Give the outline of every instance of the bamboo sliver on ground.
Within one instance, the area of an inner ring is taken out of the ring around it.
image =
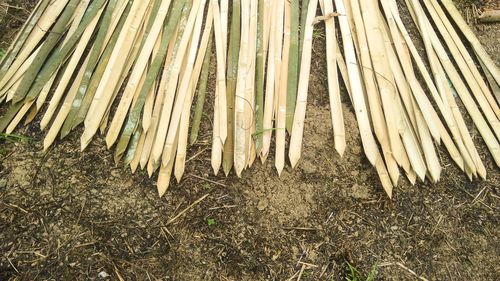
[[[301,153],[306,153],[307,103],[312,99],[310,79],[315,44],[324,44],[314,36],[316,28],[324,28],[326,65],[324,76],[330,105],[331,143],[325,149],[335,150],[340,158],[348,148],[348,134],[359,134],[367,162],[374,166],[384,191],[391,197],[400,180],[401,168],[412,185],[418,180],[437,182],[442,172],[440,144],[454,162],[470,179],[486,177],[488,171],[474,143],[473,130],[478,130],[497,166],[493,172],[497,172],[500,164],[500,107],[498,103],[499,70],[454,6],[451,0],[409,0],[400,8],[394,0],[258,0],[85,0],[41,0],[0,62],[0,101],[9,107],[0,120],[0,130],[11,134],[22,121],[40,120],[41,130],[47,128],[44,144],[45,151],[82,124],[81,149],[85,149],[99,132],[105,135],[107,147],[115,151],[115,160],[130,166],[131,170],[144,169],[152,177],[158,169],[158,195],[164,196],[174,175],[181,182],[191,148],[206,143],[211,150],[211,165],[215,174],[222,168],[226,176],[243,176],[258,157],[263,161],[272,156],[279,177],[286,168],[300,166]],[[408,8],[424,44],[421,52],[408,33],[398,10]],[[346,108],[355,114],[358,132],[346,132],[344,118]],[[340,90],[340,78],[345,82],[347,93]],[[205,117],[211,121],[211,127],[202,126]]]

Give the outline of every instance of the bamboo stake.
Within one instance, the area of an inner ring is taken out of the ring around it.
[[[133,46],[133,41],[148,7],[149,0],[138,0],[133,2],[130,12],[113,50],[108,63],[100,81],[99,85],[95,93],[94,98],[85,119],[85,130],[81,137],[81,150],[84,150],[90,142],[93,136],[97,131],[101,120],[105,114],[107,107],[111,100],[113,93],[109,89],[115,89],[120,76],[115,73],[121,73],[126,61],[126,58]]]
[[[474,165],[468,151],[475,151],[474,145],[466,127],[460,112],[458,110],[458,114],[455,118],[450,105],[453,101],[455,105],[453,97],[449,103],[446,97],[447,92],[451,97],[451,91],[447,91],[448,87],[442,87],[443,99],[441,99],[432,79],[425,66],[423,61],[415,47],[400,18],[396,10],[395,1],[390,8],[393,16],[392,19],[394,20],[400,31],[397,35],[401,34],[414,59],[419,70],[431,93],[433,98],[444,117],[458,147],[467,166],[475,171],[475,163]],[[402,59],[403,62],[406,61],[403,65],[409,65],[410,61],[410,57],[405,52],[406,59]],[[441,77],[440,71],[441,67],[439,65],[436,73],[437,77]],[[412,76],[407,76],[411,85],[414,83]],[[463,126],[464,130],[458,130],[459,126]]]
[[[177,153],[175,161],[175,166],[174,175],[179,183],[185,170],[186,153],[188,140],[188,136],[190,112],[196,85],[197,85],[203,63],[207,52],[208,46],[212,33],[213,15],[210,2],[205,24],[205,25],[198,52],[190,80],[187,92],[187,96],[184,102],[180,123],[179,134],[179,139],[177,149]],[[196,42],[192,42],[196,49]],[[201,22],[202,17],[200,17]]]
[[[200,36],[204,9],[206,0],[201,0],[201,4],[195,1],[192,12],[198,12],[195,16],[196,22],[195,20],[193,31],[191,32],[192,38],[191,49],[189,50],[186,68],[183,75],[184,75],[180,84],[175,104],[173,108],[167,136],[164,147],[162,159],[163,165],[166,165],[168,160],[169,161],[174,158],[175,150],[174,142],[176,137],[178,138],[179,131],[178,129],[182,111],[188,90],[194,65],[196,58],[196,53]]]
[[[295,102],[297,94],[298,79],[299,73],[299,67],[301,56],[300,58],[301,51],[299,51],[299,30],[302,30],[302,24],[300,28],[299,27],[300,13],[299,0],[291,0],[291,26],[290,31],[291,35],[290,40],[290,57],[288,71],[288,75],[287,82],[288,80],[287,91],[287,112],[286,129],[290,135],[292,130],[294,112],[295,108]],[[305,9],[301,10],[305,12]],[[305,4],[305,1],[302,2]]]
[[[126,147],[134,130],[138,125],[141,113],[143,109],[147,94],[149,93],[152,86],[157,77],[165,58],[169,42],[178,22],[183,7],[186,1],[184,0],[178,0],[173,5],[171,14],[168,21],[164,25],[164,29],[158,53],[154,58],[152,65],[146,76],[146,80],[140,91],[137,101],[131,110],[126,123],[125,123],[123,131],[118,142],[115,154],[118,156],[125,151]],[[188,38],[184,40],[187,42]],[[190,32],[183,34],[185,35]]]
[[[165,23],[166,26],[167,21],[165,21],[171,0],[161,1],[161,5],[158,7],[158,11],[143,47],[142,47],[131,74],[121,99],[106,136],[106,142],[109,149],[112,146],[116,140],[131,105],[133,95],[137,90],[138,83],[141,77],[146,71],[146,66],[149,58],[152,54],[155,43],[159,38],[160,32]],[[148,83],[140,89],[145,92],[149,92],[156,77],[162,61],[158,61],[158,67],[153,71],[148,72]],[[170,37],[164,41],[166,51]]]
[[[66,41],[64,45],[57,50],[56,53],[52,54],[46,62],[45,59],[52,49],[53,44],[48,44],[49,36],[54,45],[61,35],[50,36],[55,32],[58,32],[55,27],[60,27],[60,32],[65,28],[61,25],[65,25],[67,21],[65,16],[66,12],[71,13],[75,9],[70,7],[74,0],[71,0],[67,7],[52,30],[35,60],[35,62],[25,75],[20,87],[14,96],[13,101],[19,103],[25,96],[28,101],[33,99],[39,94],[41,89],[63,62],[68,54],[73,48],[87,27],[101,9],[107,0],[97,0],[91,3],[80,23],[76,29]],[[29,88],[32,82],[34,84]],[[40,73],[36,72],[41,69]],[[67,15],[68,19],[71,15]],[[35,73],[37,74],[35,81]]]
[[[454,86],[477,127],[497,164],[500,165],[500,147],[494,135],[493,135],[471,96],[468,90],[447,54],[443,47],[437,39],[437,36],[428,24],[427,26],[428,32],[427,34],[431,36],[432,45],[449,77]],[[498,124],[498,120],[495,124],[495,120],[489,120],[492,126]],[[488,116],[494,119],[494,116]]]
[[[240,42],[240,0],[234,0],[232,8],[232,16],[230,34],[230,38],[228,50],[227,67],[227,118],[227,136],[226,141],[224,144],[222,165],[225,174],[228,175],[233,165],[234,161],[234,111],[235,101],[236,81],[238,73],[238,62]]]
[[[368,159],[372,165],[376,165],[378,150],[369,123],[369,119],[367,114],[367,110],[362,87],[361,88],[360,75],[357,65],[358,65],[354,50],[349,24],[346,17],[339,17],[339,23],[341,28],[347,67],[348,72],[353,103],[359,126],[365,153]],[[345,14],[345,8],[342,0],[336,0],[337,13]]]
[[[333,127],[334,143],[336,151],[342,156],[345,150],[346,143],[345,138],[345,132],[340,93],[338,82],[338,78],[336,62],[336,44],[335,23],[333,15],[334,11],[332,2],[322,0],[324,8],[324,16],[330,17],[325,20],[327,53],[328,76],[329,92],[329,96],[330,102],[332,123]]]
[[[500,72],[499,68],[495,64],[495,63],[488,54],[483,47],[473,32],[464,20],[459,12],[451,0],[440,0],[441,3],[445,8],[453,19],[460,30],[469,42],[474,50],[478,59],[482,61],[486,66],[486,67],[492,75],[498,84],[500,85]]]
[[[19,68],[30,55],[42,38],[46,35],[46,31],[50,29],[53,24],[61,13],[69,1],[70,0],[57,0],[47,7],[47,10],[43,13],[38,22],[34,23],[40,28],[34,28],[33,32],[29,33],[28,37],[12,63],[2,77],[0,84],[1,87],[16,73]],[[60,26],[54,26],[54,28],[60,28]],[[44,42],[45,43],[49,38],[48,36]],[[51,44],[51,41],[47,41]],[[50,31],[52,32],[56,30]]]
[[[7,52],[2,58],[0,66],[0,79],[2,79],[7,71],[13,63],[21,49],[27,40],[29,35],[32,31],[39,20],[44,13],[50,1],[51,0],[44,0],[39,2],[32,13],[23,26],[23,27],[11,45]]]
[[[212,34],[209,40],[208,49],[205,56],[203,65],[201,73],[200,82],[198,88],[197,98],[196,103],[194,114],[189,141],[192,146],[197,140],[199,132],[201,120],[203,112],[203,108],[205,103],[205,98],[208,79],[210,63],[211,63],[212,52],[213,30]]]
[[[500,109],[491,92],[482,77],[465,47],[453,28],[442,10],[435,0],[434,0],[432,5],[429,0],[425,0],[424,2],[435,24],[446,43],[469,86],[469,87],[478,101],[482,101],[481,107],[485,107],[488,103],[498,119],[500,117]],[[434,8],[439,6],[439,10]]]
[[[280,176],[285,164],[285,152],[286,130],[286,111],[288,75],[289,54],[290,50],[291,38],[290,32],[291,26],[291,8],[289,2],[286,0],[284,14],[285,16],[283,36],[283,49],[281,67],[279,80],[278,103],[277,101],[278,107],[276,115],[276,143],[275,162],[275,166]]]
[[[250,4],[248,0],[241,0],[241,40],[238,61],[238,75],[236,84],[235,99],[235,119],[234,128],[235,132],[234,147],[234,168],[238,177],[240,177],[242,172],[245,167],[247,162],[245,142],[245,129],[247,129],[245,119],[245,99],[244,99],[246,83],[247,81],[246,76],[249,75],[248,71],[249,59],[248,57],[250,25]]]
[[[46,126],[47,126],[56,110],[59,103],[67,87],[74,72],[77,67],[80,60],[83,55],[93,33],[96,27],[103,9],[102,7],[100,11],[90,24],[83,34],[68,64],[60,81],[57,86],[56,90],[50,102],[47,110],[40,123],[41,130],[44,130]]]
[[[109,30],[107,33],[113,33],[110,37],[105,36],[104,29],[101,28],[94,44],[95,48],[90,55],[91,59],[83,79],[80,83],[79,89],[77,95],[74,100],[70,111],[64,125],[61,129],[61,138],[64,138],[68,134],[70,130],[74,128],[84,121],[102,76],[106,68],[113,50],[116,45],[120,34],[129,14],[132,5],[126,5],[125,9],[120,15],[119,21],[113,30]],[[110,19],[106,18],[110,14],[105,14],[102,24],[106,24]],[[110,17],[115,15],[116,10],[114,10]],[[100,53],[97,49],[101,49]]]
[[[308,79],[310,70],[312,43],[312,36],[314,27],[312,23],[314,19],[317,6],[319,0],[311,0],[309,3],[307,17],[304,34],[304,38],[302,52],[302,57],[300,67],[300,76],[298,86],[298,90],[296,106],[289,149],[289,156],[292,168],[296,166],[300,157],[301,151],[303,133],[308,91]],[[337,9],[342,10],[343,6],[342,0],[337,0]]]
[[[172,79],[179,79],[180,70],[179,66],[184,59],[184,53],[180,54],[179,51],[185,51],[186,46],[182,39],[186,30],[188,21],[192,7],[192,2],[187,0],[186,4],[182,10],[177,29],[175,43],[172,52],[172,56],[168,68],[164,90],[165,91],[163,103],[161,106],[159,120],[157,123],[157,129],[154,138],[153,146],[151,149],[151,154],[148,163],[148,173],[152,176],[153,172],[161,165],[159,157],[157,161],[154,158],[154,150],[157,141],[161,141],[161,147],[157,147],[160,158],[163,150],[164,140],[165,139],[168,127],[164,128],[159,124],[166,124],[164,122],[168,122],[170,118],[170,111],[174,102],[175,95],[169,87]],[[161,137],[163,140],[159,140],[158,134],[160,130],[164,130]],[[164,117],[162,116],[164,113],[169,115]],[[177,60],[181,60],[180,64]],[[164,111],[168,109],[168,113]],[[161,118],[164,118],[163,123]]]
[[[173,61],[172,58],[175,57],[176,51],[179,44],[177,37],[183,24],[187,18],[187,12],[189,8],[189,5],[184,5],[179,22],[177,25],[176,29],[171,37],[165,61],[162,75],[160,80],[160,84],[157,92],[151,122],[150,128],[147,132],[146,139],[140,161],[141,168],[146,169],[146,164],[150,178],[155,169],[152,165],[148,165],[147,164],[151,155],[151,151],[158,127],[158,123],[165,98],[165,89],[168,82],[169,75],[173,65]]]
[[[265,46],[264,38],[265,34],[264,25],[266,12],[265,11],[265,5],[270,1],[259,0],[258,5],[258,11],[257,36],[256,47],[257,51],[256,56],[256,64],[255,97],[256,95],[255,104],[255,131],[263,131],[263,120],[264,98],[264,89],[265,67],[265,59],[266,53],[264,52]],[[255,149],[257,154],[261,153],[263,142],[263,134],[259,134],[255,136]],[[298,1],[293,0],[292,2],[298,5]]]
[[[274,116],[274,108],[275,86],[274,84],[276,80],[276,70],[275,72],[276,65],[275,54],[277,51],[276,40],[271,40],[277,38],[277,20],[274,18],[271,19],[270,27],[269,54],[268,52],[269,59],[267,67],[267,73],[265,94],[265,98],[263,122],[263,132],[261,132],[263,141],[262,140],[261,159],[263,163],[266,160],[269,152],[273,127],[272,126],[272,120]],[[273,15],[277,13],[278,5],[278,1],[274,1],[272,7],[272,13]]]
[[[358,1],[351,1],[352,17],[357,31],[358,47],[362,67],[361,71],[363,72],[369,107],[374,129],[375,135],[379,141],[389,174],[394,185],[396,185],[400,174],[398,164],[394,158],[388,136],[387,125],[382,110],[380,98],[375,81],[375,74],[371,62],[366,36],[364,24],[363,24],[361,12]],[[403,157],[400,164],[405,171],[409,171],[410,167],[409,161]]]

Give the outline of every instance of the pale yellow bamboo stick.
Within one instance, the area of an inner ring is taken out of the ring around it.
[[[351,1],[351,8],[352,16],[357,32],[357,41],[359,55],[362,67],[361,71],[364,75],[364,80],[365,88],[375,135],[381,145],[382,151],[387,167],[389,174],[394,185],[397,185],[400,174],[398,164],[394,158],[389,140],[385,118],[383,114],[380,98],[377,87],[375,83],[375,78],[368,47],[364,24],[362,20],[361,12],[358,1]],[[406,172],[410,170],[410,161],[402,156],[400,164]]]
[[[151,120],[150,128],[147,133],[142,155],[141,154],[140,164],[142,169],[146,169],[145,168],[151,156],[151,152],[152,148],[155,138],[158,127],[159,120],[164,101],[165,88],[168,83],[169,74],[171,69],[171,65],[173,53],[178,31],[179,25],[178,25],[170,40],[162,75],[161,76],[159,87],[156,96],[155,103]],[[153,166],[148,165],[147,169],[150,177],[154,170]]]
[[[291,25],[290,2],[286,1],[285,5],[284,16],[285,16],[283,34],[283,46],[279,84],[279,88],[277,96],[277,104],[278,106],[276,114],[276,139],[275,162],[275,166],[280,176],[285,164],[285,153],[286,131],[286,109],[288,68],[290,44],[290,31]]]
[[[247,149],[245,145],[246,141],[245,138],[246,134],[245,130],[250,128],[246,128],[245,113],[245,109],[246,103],[245,99],[246,77],[248,75],[249,55],[250,11],[250,4],[249,0],[241,0],[241,40],[238,61],[238,69],[235,93],[235,110],[234,135],[235,133],[234,142],[234,170],[239,178],[247,163]]]
[[[0,88],[2,88],[18,70],[24,62],[31,54],[31,53],[36,47],[58,17],[61,13],[69,0],[56,0],[48,6],[40,18],[35,28],[31,32],[20,51],[16,57],[16,58],[5,74],[0,82]]]
[[[376,164],[378,154],[378,149],[370,127],[367,109],[363,91],[361,84],[361,79],[358,67],[358,63],[356,57],[348,20],[344,17],[339,17],[339,21],[344,45],[344,50],[350,85],[353,103],[360,131],[362,141],[366,157],[372,165]],[[345,14],[345,10],[343,0],[336,0],[337,13]],[[297,157],[290,156],[290,160],[294,158],[298,160]],[[294,128],[296,126],[294,121]],[[297,115],[297,109],[296,111],[296,117]],[[300,128],[301,131],[304,128]],[[293,133],[292,135],[292,141],[293,139]]]
[[[277,37],[277,22],[274,16],[270,16],[269,47],[268,55],[269,57],[267,67],[267,72],[263,119],[263,133],[262,131],[263,143],[261,153],[261,161],[265,162],[269,153],[273,127],[272,122],[274,115],[274,109],[275,85],[276,77],[275,64],[276,60],[274,58],[277,51],[276,40],[272,40]],[[278,8],[278,1],[274,1],[271,10],[272,8],[271,14],[275,15]]]
[[[329,17],[325,21],[326,46],[327,46],[326,52],[328,73],[329,95],[334,141],[334,145],[336,150],[342,158],[346,146],[344,121],[342,111],[342,107],[340,95],[340,89],[338,83],[338,78],[336,62],[336,43],[335,24],[334,17],[330,15],[334,14],[333,3],[330,1],[320,0],[324,7],[323,15]]]
[[[250,22],[249,35],[248,58],[249,58],[248,73],[246,77],[245,90],[245,105],[244,109],[245,119],[245,146],[247,150],[246,155],[247,160],[246,165],[247,167],[251,166],[256,157],[255,142],[252,136],[255,132],[255,128],[256,124],[255,119],[255,98],[256,64],[257,56],[256,58],[257,50],[257,25],[258,1],[250,1]]]
[[[177,92],[177,85],[179,81],[181,70],[186,53],[188,53],[188,46],[194,26],[198,11],[200,0],[195,0],[192,7],[187,20],[185,29],[182,36],[170,75],[168,83],[165,89],[165,101],[163,106],[155,140],[152,150],[151,160],[154,166],[158,165],[163,153],[164,147],[169,126],[168,126],[171,116],[175,93]]]
[[[212,35],[213,13],[210,1],[203,33],[192,74],[190,80],[188,91],[188,95],[185,100],[184,106],[180,122],[179,137],[177,147],[177,151],[174,168],[174,175],[179,183],[185,170],[186,153],[188,141],[189,121],[191,112],[190,111],[195,91],[200,75],[200,74],[205,57],[210,37]]]
[[[70,88],[63,103],[60,108],[56,117],[51,126],[44,139],[43,146],[44,144],[43,150],[46,151],[54,141],[61,128],[64,123],[65,119],[71,108],[73,100],[77,93],[81,81],[83,77],[90,57],[88,55],[87,57],[82,65],[74,82]]]
[[[446,8],[458,27],[469,42],[473,48],[479,59],[483,61],[483,62],[498,84],[500,85],[500,71],[498,67],[486,51],[474,33],[467,24],[451,0],[440,0],[441,4]]]
[[[96,26],[105,7],[102,7],[97,14],[83,34],[72,55],[70,60],[67,65],[61,79],[58,84],[47,109],[40,123],[41,130],[44,130],[49,123],[53,116],[64,94],[72,76],[78,66],[80,60],[87,47]]]
[[[201,28],[203,21],[203,16],[206,0],[201,0],[201,3],[193,7],[197,12],[196,19],[192,33],[191,46],[188,54],[188,58],[185,70],[178,90],[176,101],[174,106],[166,140],[162,158],[163,165],[167,165],[166,161],[170,161],[174,158],[176,147],[174,144],[175,138],[179,138],[179,126],[182,110],[184,106],[187,94],[190,86],[191,79],[191,75],[193,71],[198,45],[200,38]]]
[[[445,86],[442,90],[442,99],[432,79],[425,66],[423,61],[406,30],[406,29],[400,18],[395,5],[393,1],[389,7],[393,16],[392,18],[395,22],[400,32],[393,33],[393,37],[401,36],[404,40],[411,53],[422,76],[431,93],[434,100],[446,121],[448,127],[452,133],[454,139],[458,146],[466,165],[471,169],[476,170],[475,165],[472,161],[469,151],[475,150],[475,148],[469,133],[468,132],[460,112],[458,112],[457,120],[453,113],[450,106],[451,102],[455,103],[453,98],[450,102],[446,99],[446,90],[451,93],[450,88]],[[403,54],[407,58],[401,60],[407,62],[402,65],[410,65],[411,61],[408,52],[403,52]],[[407,75],[410,85],[415,83],[414,79]],[[458,130],[459,124],[463,124],[465,131]],[[438,69],[442,67],[439,64]],[[441,77],[440,73],[437,77]],[[444,131],[441,128],[440,131]]]
[[[120,34],[115,47],[110,57],[109,62],[104,72],[85,120],[85,129],[81,137],[81,150],[85,149],[94,135],[97,131],[106,112],[108,106],[114,93],[108,89],[115,89],[121,75],[116,75],[122,72],[127,57],[134,44],[135,36],[139,29],[139,27],[142,23],[150,0],[138,0],[133,2],[129,15],[124,24],[123,30]]]

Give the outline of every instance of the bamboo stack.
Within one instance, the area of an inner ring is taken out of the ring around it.
[[[162,197],[167,190],[173,173],[178,182],[183,178],[188,146],[197,142],[204,108],[213,104],[211,165],[216,175],[222,169],[227,176],[232,169],[238,177],[257,160],[267,161],[274,140],[274,166],[280,176],[288,160],[293,168],[299,163],[305,126],[314,30],[319,23],[325,26],[327,76],[334,148],[341,157],[347,148],[339,82],[343,80],[353,107],[367,160],[375,167],[385,191],[390,198],[402,171],[413,185],[417,180],[438,182],[442,169],[436,148],[442,143],[455,163],[471,180],[475,177],[486,178],[486,169],[477,150],[460,104],[465,108],[496,162],[500,166],[500,108],[498,103],[500,72],[450,0],[406,0],[404,4],[409,11],[424,43],[424,52],[419,52],[408,33],[396,0],[257,0],[108,0],[41,0],[2,59],[0,66],[0,102],[10,103],[10,107],[0,121],[0,131],[10,133],[23,121],[27,125],[43,110],[40,127],[47,132],[44,141],[44,151],[82,124],[81,149],[85,149],[97,133],[104,134],[108,148],[115,147],[115,162],[123,161],[134,173],[139,166],[151,176],[158,170],[158,193]],[[213,62],[216,70],[213,91],[208,76]],[[206,101],[207,93],[213,94],[214,100]],[[467,45],[460,40],[460,33],[468,40]],[[474,51],[473,55],[467,51],[469,45]],[[476,67],[475,58],[480,62],[481,68]]]

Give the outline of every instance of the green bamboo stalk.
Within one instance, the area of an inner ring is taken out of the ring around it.
[[[51,55],[47,61],[43,60],[43,61],[38,60],[41,54],[44,55],[46,48],[42,48],[35,59],[36,63],[28,70],[23,79],[21,86],[15,94],[13,99],[15,103],[26,97],[26,101],[31,101],[38,95],[45,84],[59,67],[78,41],[81,36],[87,27],[107,0],[95,0],[88,8],[80,24],[73,34],[61,48]],[[37,73],[40,68],[41,70],[35,78],[35,70]],[[34,82],[30,90],[28,86],[34,81]],[[67,7],[61,17],[65,16]],[[76,0],[72,0],[69,5],[70,5]],[[59,20],[56,25],[60,24]],[[49,36],[53,34],[53,30]],[[37,66],[39,62],[41,66]]]
[[[127,18],[131,8],[132,1],[129,1],[128,5],[121,18],[114,32],[101,57],[97,66],[92,74],[92,77],[88,81],[88,77],[84,77],[85,81],[82,81],[79,91],[84,91],[84,96],[80,104],[75,105],[76,114],[71,124],[71,129],[73,129],[84,121],[104,72],[108,64],[111,55],[113,51]]]
[[[150,91],[151,87],[158,76],[165,59],[170,40],[174,32],[181,15],[181,12],[187,0],[178,0],[174,2],[167,22],[166,20],[165,23],[159,50],[157,55],[156,55],[146,76],[146,79],[141,90],[138,98],[135,104],[129,114],[115,151],[115,161],[120,159],[127,147],[132,134],[136,129],[147,95]]]
[[[303,47],[305,30],[306,26],[307,13],[307,9],[310,0],[302,0],[301,6],[300,25],[299,30],[300,28],[300,33],[299,52],[299,57],[301,57]],[[298,64],[299,70],[301,62],[299,60]]]
[[[291,134],[293,122],[295,107],[297,92],[299,71],[300,67],[300,63],[299,54],[301,54],[301,47],[299,53],[299,15],[300,17],[299,0],[291,0],[291,27],[290,32],[291,32],[289,56],[288,77],[286,111],[287,115],[286,120],[286,130]],[[303,33],[300,31],[301,43],[303,39]]]
[[[143,132],[142,125],[140,121],[138,127],[135,132],[134,132],[131,140],[129,145],[128,146],[126,154],[124,160],[124,165],[126,166],[130,164],[130,163],[133,159],[135,155],[139,141],[140,138]],[[115,163],[119,162],[120,158],[116,158],[117,155],[115,153]]]
[[[234,159],[233,160],[234,142],[234,135],[233,137],[234,129],[234,110],[236,86],[238,67],[238,63],[240,44],[240,0],[234,0],[233,4],[230,37],[227,62],[227,89],[226,93],[227,101],[227,137],[224,145],[223,162],[222,164],[225,174],[228,175],[233,165]]]
[[[91,50],[89,61],[86,68],[84,77],[80,83],[80,86],[76,95],[73,101],[72,106],[61,129],[60,136],[61,139],[65,137],[70,131],[74,120],[87,90],[88,83],[89,83],[93,73],[97,66],[106,35],[108,31],[108,27],[111,21],[111,17],[116,7],[117,0],[110,0],[107,7],[102,20],[92,51]],[[120,23],[123,24],[126,18],[126,14],[120,19]],[[130,4],[127,6],[130,7]],[[117,29],[120,30],[121,28]]]
[[[212,35],[209,40],[207,52],[206,52],[203,64],[200,80],[198,88],[198,92],[197,97],[192,126],[191,128],[190,139],[189,138],[190,145],[193,145],[197,140],[198,135],[205,101],[206,91],[211,59],[212,55],[212,50],[213,32],[212,30]]]
[[[263,50],[264,48],[264,29],[264,0],[259,0],[258,7],[257,37],[256,47],[257,51],[256,56],[255,99],[255,122],[256,120],[255,128],[256,132],[260,132],[264,129],[263,125],[264,103],[264,87],[265,73],[264,56],[266,55]],[[256,153],[258,156],[261,152],[263,144],[263,134],[258,134],[255,138],[255,147]],[[294,0],[297,2],[299,0]]]
[[[51,0],[43,0],[37,5],[36,9],[32,14],[23,27],[15,41],[11,46],[7,52],[2,59],[1,63],[0,74],[0,80],[1,80],[9,68],[19,52],[36,24],[42,15],[50,1]]]
[[[17,103],[23,99],[26,95],[30,89],[36,78],[43,66],[47,66],[46,60],[49,55],[61,38],[78,5],[79,0],[71,0],[71,2],[67,5],[62,14],[54,26],[51,30],[41,48],[30,67],[26,72],[23,77],[22,81],[14,96],[13,101]],[[55,66],[58,67],[59,65]]]

